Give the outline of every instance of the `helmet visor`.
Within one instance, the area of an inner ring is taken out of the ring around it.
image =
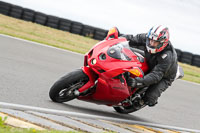
[[[157,52],[156,51],[157,47],[151,45],[150,43],[150,39],[148,37],[146,40],[146,47],[148,52],[153,54]]]

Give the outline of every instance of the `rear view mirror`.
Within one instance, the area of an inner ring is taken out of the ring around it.
[[[107,41],[109,38],[113,38],[118,39],[118,37],[119,33],[117,28],[116,27],[112,27],[114,28],[111,28],[108,32],[106,39]]]

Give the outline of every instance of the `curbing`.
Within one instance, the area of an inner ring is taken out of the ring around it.
[[[23,105],[15,104],[10,103],[0,102],[0,108],[4,108],[20,110],[25,111],[25,110],[41,112],[41,113],[45,113],[57,115],[66,115],[79,117],[86,118],[100,119],[112,121],[124,122],[130,124],[144,125],[145,126],[153,127],[166,129],[175,130],[181,131],[190,132],[200,133],[200,130],[191,129],[178,127],[166,125],[156,124],[144,122],[135,121],[131,120],[127,120],[116,118],[107,117],[94,115],[79,113],[66,111],[58,110],[43,108],[36,107]]]
[[[46,129],[37,125],[27,122],[20,120],[11,116],[9,116],[6,114],[0,112],[0,116],[4,118],[7,117],[7,119],[5,121],[6,124],[16,127],[25,128],[33,128],[39,130],[46,130]]]

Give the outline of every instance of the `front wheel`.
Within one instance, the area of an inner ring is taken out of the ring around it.
[[[89,80],[88,76],[81,70],[83,69],[78,69],[76,70],[71,72],[62,77],[57,81],[54,84],[50,89],[49,93],[49,97],[50,97],[52,101],[60,103],[65,102],[72,100],[77,97],[74,95],[74,91],[77,90],[87,83]]]

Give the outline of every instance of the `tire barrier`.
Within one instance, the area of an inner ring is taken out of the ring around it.
[[[90,37],[93,38],[94,36],[94,34],[95,28],[91,26],[87,25],[83,25],[82,34],[84,36]]]
[[[12,5],[11,8],[9,15],[12,17],[16,18],[20,18],[19,19],[22,17],[23,9],[23,8],[19,6]]]
[[[9,15],[11,7],[11,4],[4,2],[0,1],[0,13],[5,15]]]
[[[200,67],[200,55],[193,55],[192,64],[193,65],[199,67]]]
[[[78,22],[72,22],[71,27],[70,33],[71,32],[72,33],[81,35],[82,30],[83,26],[83,24]]]
[[[178,49],[175,49],[177,54],[178,61],[182,60],[181,59],[181,55],[182,51]]]
[[[47,16],[47,21],[46,26],[53,28],[56,28],[57,30],[60,19],[58,17],[52,16],[48,15],[50,16]]]
[[[94,34],[93,38],[99,40],[103,40],[106,36],[108,31],[103,29],[97,28],[95,28]]]
[[[188,64],[192,64],[192,62],[193,54],[189,52],[183,52],[182,51],[181,56],[180,62]]]
[[[47,15],[43,13],[37,12],[35,13],[34,22],[42,25],[46,25],[47,19]]]
[[[71,26],[72,22],[71,20],[63,19],[61,17],[58,29],[65,31],[70,31],[71,30]]]
[[[34,21],[35,11],[33,10],[28,9],[24,9],[22,17],[23,20],[28,21],[34,22],[32,21]]]
[[[54,16],[49,15],[29,9],[25,8],[15,5],[1,1],[0,2],[0,14],[1,14],[13,17],[27,21],[30,21],[36,23],[53,28],[61,30],[70,32],[76,34],[82,35],[85,36],[90,37],[97,40],[102,40],[106,37],[108,30],[100,29],[102,28],[93,27],[89,25],[85,25],[79,22],[74,21],[63,18],[61,18]],[[175,49],[177,54],[178,61],[184,63],[199,67],[200,67],[200,55],[193,55],[192,53],[188,52],[182,51],[179,49]],[[138,49],[144,50],[144,48],[143,46],[139,46],[135,48],[139,48]]]

